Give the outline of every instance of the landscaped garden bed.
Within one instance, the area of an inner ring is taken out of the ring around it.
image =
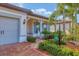
[[[39,45],[39,49],[45,51],[47,51],[50,55],[57,56],[79,56],[79,51],[77,50],[74,51],[74,50],[68,47],[67,46],[66,44],[62,44],[62,42],[60,46],[55,42],[52,40],[44,40],[44,42],[41,42]]]
[[[36,38],[31,36],[28,36],[27,39],[27,41],[32,43],[36,42]]]
[[[79,51],[79,45],[74,44],[71,42],[67,42],[66,45],[68,47],[74,50],[74,51],[77,50]],[[78,43],[79,43],[79,42],[78,41]]]

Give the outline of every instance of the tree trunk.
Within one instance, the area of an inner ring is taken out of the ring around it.
[[[55,31],[56,33],[56,22],[54,25]]]
[[[60,23],[59,26],[59,43],[58,41],[59,45],[61,45],[61,36],[60,27]]]
[[[63,11],[63,30],[65,33],[65,21],[64,10]]]
[[[77,30],[77,25],[76,27],[77,23],[77,14],[75,12],[75,19],[76,17],[75,22],[75,41],[77,38],[76,37],[77,33],[76,28]]]
[[[65,23],[63,19],[63,30],[65,33]]]

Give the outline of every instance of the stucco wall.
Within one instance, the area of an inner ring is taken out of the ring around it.
[[[71,27],[71,23],[65,23],[65,30],[69,31]],[[55,25],[51,25],[50,27],[50,31],[53,32],[55,31]],[[63,24],[61,22],[60,27],[61,32],[62,30],[63,32]],[[58,31],[59,29],[59,24],[56,24],[56,31]]]
[[[26,31],[27,27],[26,24],[23,24],[24,18],[26,21],[27,19],[26,20],[27,17],[26,13],[25,13],[18,11],[6,8],[0,6],[0,16],[4,16],[16,18],[19,18],[20,23],[19,24],[19,42],[21,42],[26,41],[27,35],[27,29]]]
[[[34,20],[33,19],[29,19],[27,22],[27,33],[30,34],[31,33],[32,34],[34,32],[32,31],[33,29]]]

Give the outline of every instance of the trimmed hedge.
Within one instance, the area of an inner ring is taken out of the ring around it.
[[[44,39],[47,40],[48,39],[52,39],[52,32],[51,32],[46,29],[45,28],[42,32],[43,36],[44,34]]]
[[[71,49],[67,47],[62,46],[60,47],[56,44],[50,41],[46,40],[45,41],[39,44],[39,49],[46,51],[50,52],[48,53],[55,56],[79,56],[79,51],[74,51]]]
[[[27,41],[30,42],[36,42],[36,38],[31,36],[29,36],[28,38],[27,36]]]

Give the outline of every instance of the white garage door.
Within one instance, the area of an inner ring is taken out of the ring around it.
[[[18,19],[11,18],[5,17],[0,17],[0,45],[7,44],[14,43],[18,42],[18,33],[19,35],[18,30],[19,32],[18,28],[19,30],[18,26],[19,28],[18,24],[19,25]]]

